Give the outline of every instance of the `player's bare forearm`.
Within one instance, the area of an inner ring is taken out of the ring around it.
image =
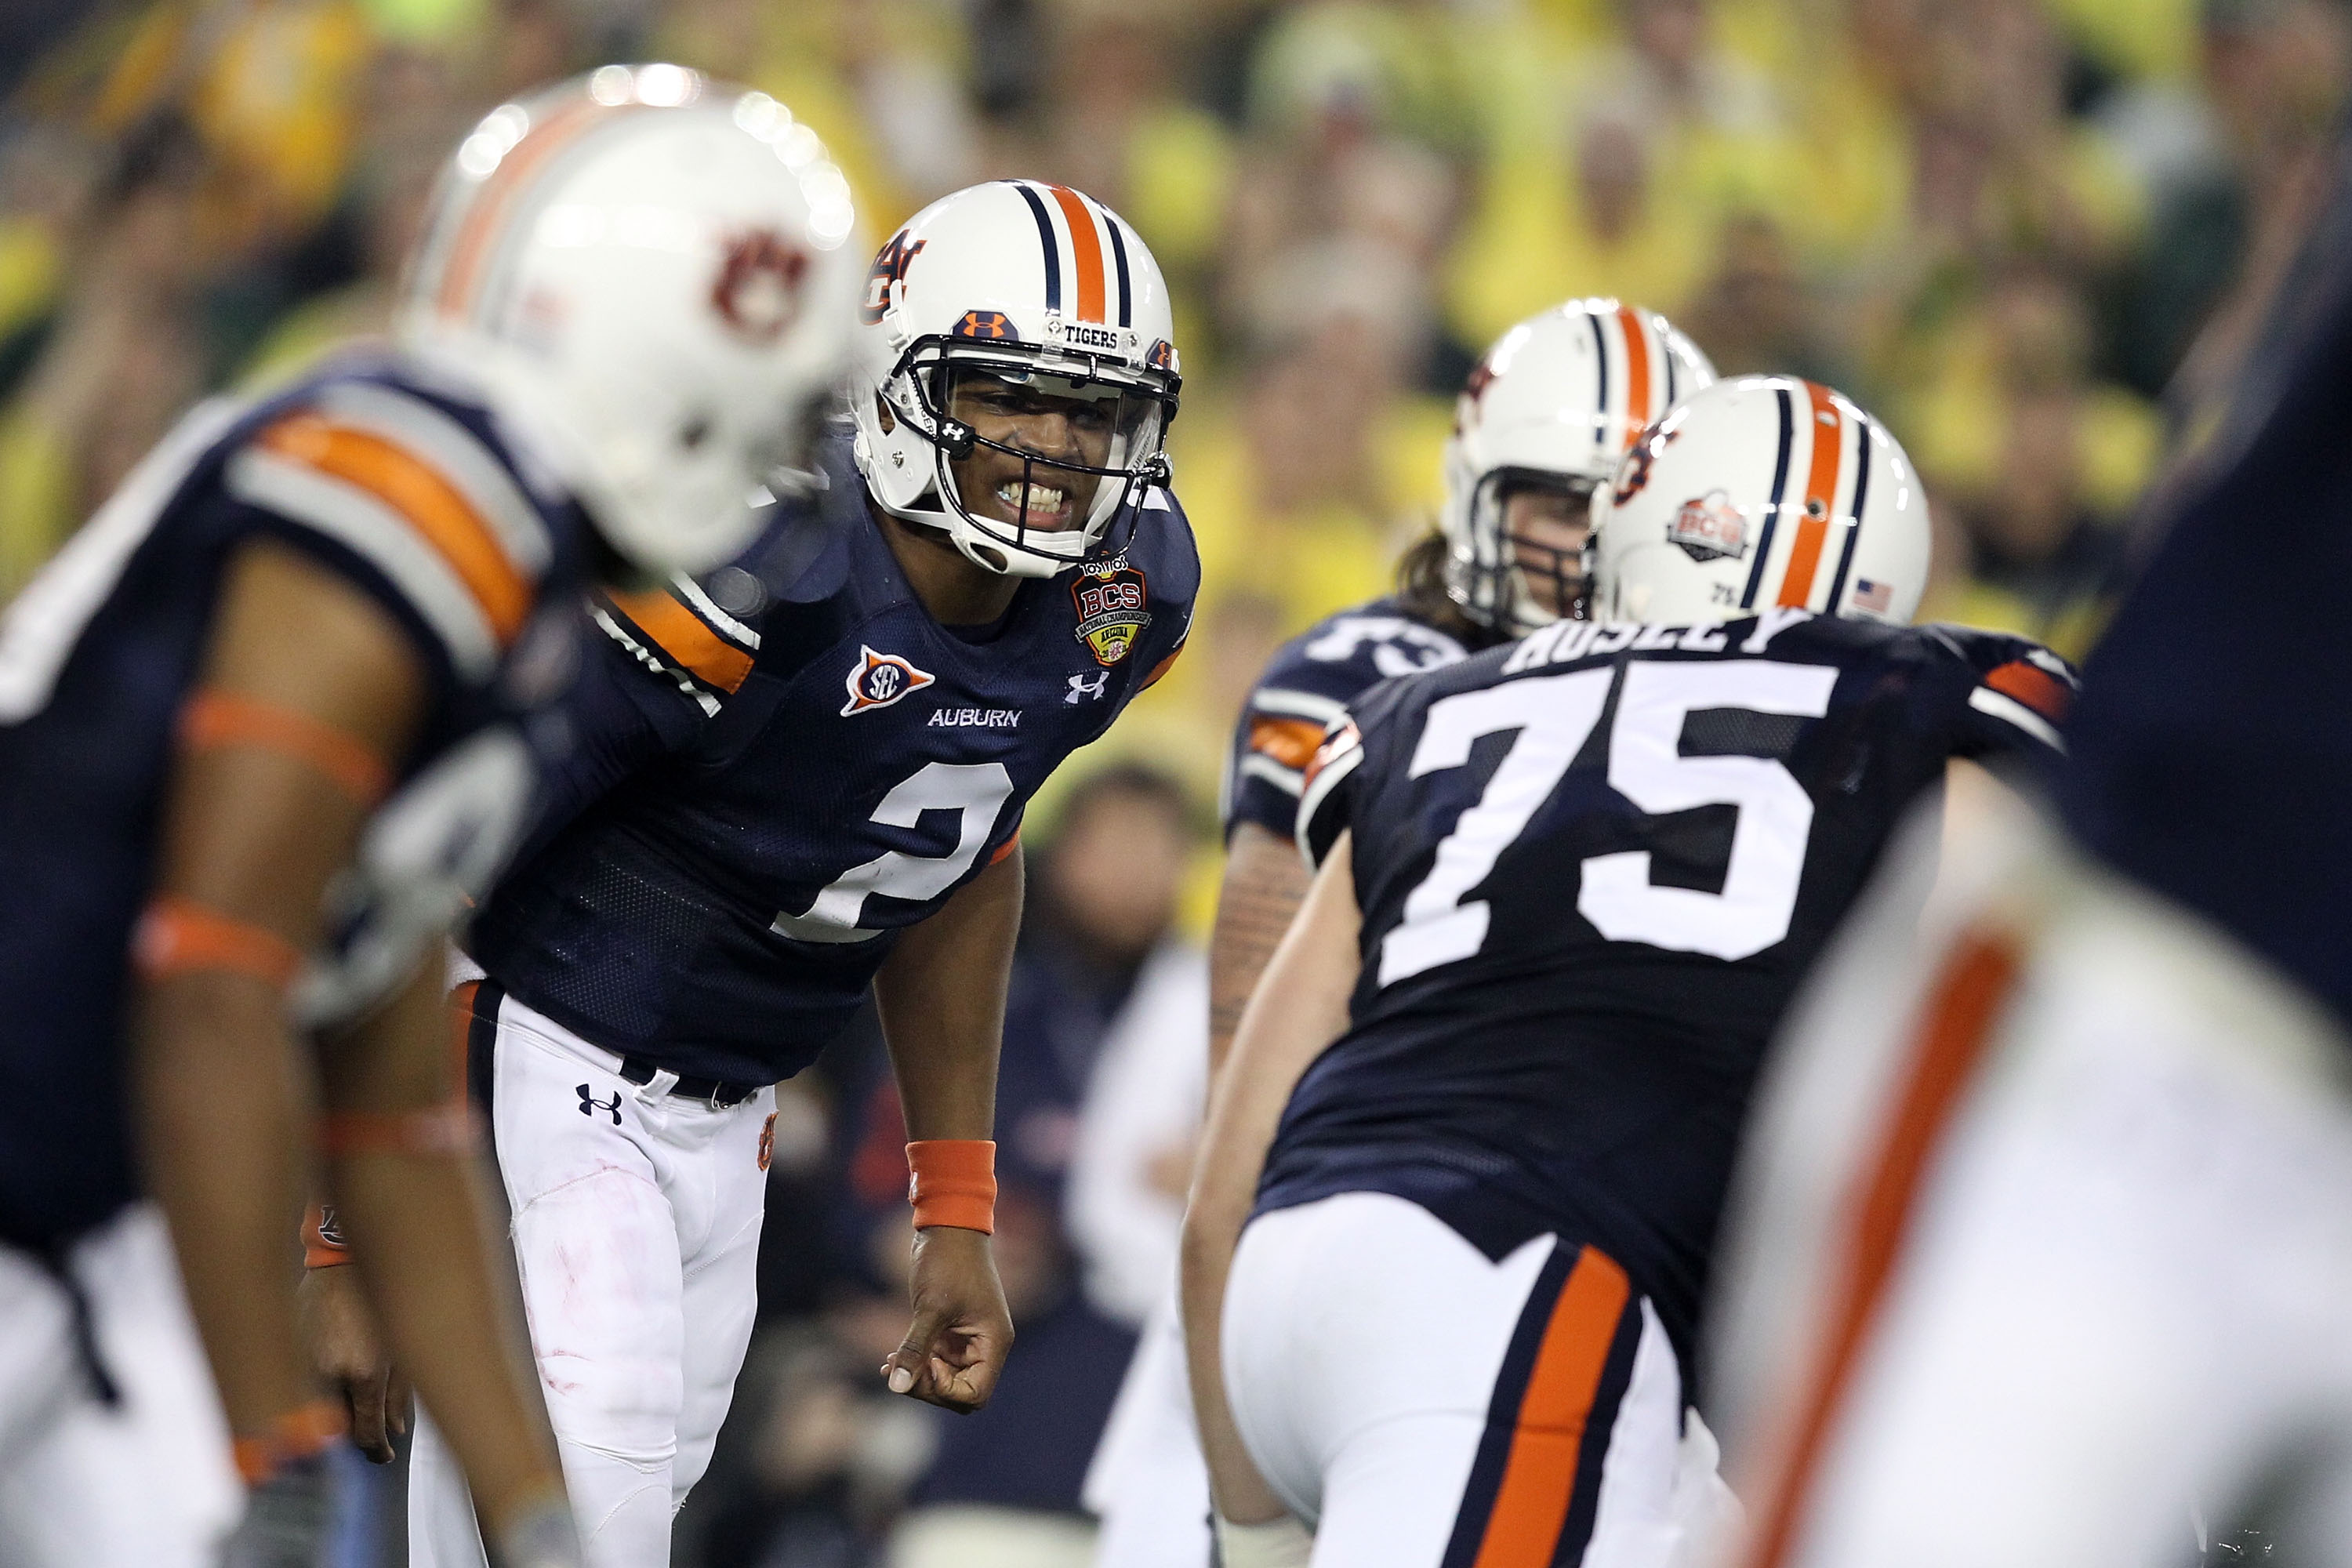
[[[1343,836],[1328,857],[1293,924],[1267,964],[1243,1017],[1227,1068],[1214,1086],[1181,1239],[1181,1296],[1191,1385],[1214,1501],[1223,1517],[1237,1523],[1259,1523],[1285,1511],[1248,1457],[1228,1407],[1222,1372],[1222,1313],[1234,1254],[1250,1211],[1267,1150],[1298,1078],[1346,1026],[1349,999],[1357,979],[1360,918],[1355,902],[1349,837]]]
[[[903,937],[875,982],[877,1008],[894,1068],[909,1141],[993,1139],[996,1076],[1009,973],[1024,890],[1022,855],[1017,848],[958,891],[942,908]],[[977,1410],[990,1398],[1014,1336],[988,1235],[978,1230],[940,1225],[915,1232],[908,1333],[880,1371],[892,1391],[960,1412]]]
[[[1209,963],[1211,1005],[1209,1044],[1211,1083],[1221,1072],[1249,996],[1306,896],[1313,878],[1295,845],[1252,821],[1237,824],[1230,840],[1211,941]]]
[[[279,986],[235,966],[165,973],[141,987],[134,1005],[132,1069],[147,1182],[169,1216],[188,1295],[233,1430],[256,1436],[309,1400],[311,1389],[298,1335],[290,1258],[310,1154],[310,1067],[289,1024]],[[327,884],[350,860],[367,806],[303,760],[263,745],[228,743],[182,753],[166,788],[156,891],[283,952],[304,953],[315,943]],[[404,754],[424,688],[404,635],[387,614],[334,576],[281,545],[249,545],[228,569],[201,678],[202,688],[317,723],[385,761]]]
[[[939,910],[907,932],[876,978],[876,998],[911,1140],[986,1140],[993,1137],[996,1077],[1010,966],[1024,895],[1023,857],[1018,847],[955,893]]]
[[[321,1045],[323,1098],[329,1112],[363,1131],[329,1159],[329,1188],[352,1246],[355,1269],[397,1364],[414,1385],[463,1468],[489,1524],[499,1531],[562,1490],[558,1461],[527,1340],[510,1304],[520,1299],[471,1145],[434,1147],[457,1094],[437,963],[427,962],[397,998],[353,1031]]]

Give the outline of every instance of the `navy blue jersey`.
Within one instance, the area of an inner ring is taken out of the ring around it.
[[[1253,822],[1287,841],[1293,837],[1305,769],[1323,740],[1325,730],[1358,695],[1382,679],[1444,666],[1463,658],[1468,650],[1454,635],[1412,614],[1395,596],[1384,596],[1330,615],[1277,649],[1252,691],[1235,731],[1223,788],[1223,824],[1228,839],[1239,823]]]
[[[2343,587],[2352,577],[2352,142],[2337,152],[2335,200],[2280,292],[2264,345],[2238,388],[2230,428],[2168,514],[2169,531],[2087,663],[2083,700],[2068,732],[2074,753],[2057,795],[2066,826],[2094,853],[2129,876],[2206,916],[2299,981],[2352,1029],[2352,948],[2346,903],[2352,886],[2352,817],[2342,800],[2352,769],[2352,724],[2344,704],[2352,686],[2352,633],[2347,633]]]
[[[1073,750],[1098,737],[1181,648],[1199,578],[1189,523],[1165,490],[1147,492],[1123,548],[1087,567],[1051,580],[1024,580],[1004,619],[989,628],[943,628],[923,609],[871,515],[845,440],[828,446],[822,503],[790,510],[744,563],[673,595],[607,602],[598,613],[609,638],[580,683],[577,776],[554,785],[563,811],[578,812],[507,879],[472,929],[472,955],[512,994],[589,1040],[689,1076],[767,1083],[805,1067],[853,1014],[898,937],[1010,848],[1030,796]]]
[[[493,875],[528,814],[534,765],[514,719],[559,683],[572,658],[583,521],[572,500],[526,479],[489,416],[463,394],[387,360],[344,364],[255,408],[209,404],[187,416],[10,607],[0,626],[0,1235],[30,1245],[55,1244],[109,1218],[134,1192],[122,1051],[129,937],[150,892],[177,718],[197,676],[224,567],[248,541],[276,540],[326,565],[391,612],[428,674],[430,697],[421,731],[330,910],[330,949],[315,955],[294,992],[299,1015],[316,1025],[350,1017],[410,973],[422,947]]]
[[[2021,639],[1944,626],[1901,627],[1778,610],[1716,627],[1564,625],[1440,670],[1376,687],[1320,754],[1302,806],[1301,838],[1318,851],[1349,832],[1363,953],[1349,1029],[1303,1075],[1270,1152],[1258,1204],[1274,1209],[1353,1189],[1388,1192],[1423,1204],[1494,1257],[1546,1230],[1597,1245],[1627,1267],[1685,1349],[1721,1197],[1755,1071],[1792,989],[1863,886],[1905,808],[1940,781],[1948,760],[2050,749],[2072,678],[2057,658]]]

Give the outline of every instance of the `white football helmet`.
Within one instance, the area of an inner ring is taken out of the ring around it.
[[[1629,452],[1592,502],[1592,618],[1687,625],[1730,620],[1776,605],[1901,625],[1911,621],[1930,569],[1930,525],[1925,494],[1902,447],[1879,422],[1828,386],[1787,376],[1748,376],[1716,384],[1673,410]]]
[[[754,491],[772,473],[808,466],[808,444],[841,394],[862,257],[847,183],[813,132],[774,100],[671,65],[610,66],[491,111],[462,144],[443,177],[406,281],[396,336],[403,349],[478,384],[582,501],[606,541],[637,567],[656,574],[703,570],[733,555],[752,535]]]
[[[1575,555],[1506,533],[1504,492],[1530,483],[1587,496],[1609,477],[1621,456],[1675,403],[1715,381],[1713,365],[1690,340],[1656,313],[1605,298],[1569,301],[1513,326],[1492,346],[1458,396],[1454,431],[1444,454],[1446,490],[1440,523],[1448,542],[1447,592],[1473,622],[1516,637],[1559,618],[1529,595],[1525,573],[1551,574],[1558,586],[1558,604],[1571,604],[1580,594],[1581,567]]]
[[[897,518],[941,529],[965,556],[991,572],[1048,577],[1087,558],[1116,520],[1133,510],[1147,487],[1167,481],[1164,435],[1176,412],[1181,382],[1166,284],[1151,253],[1131,228],[1098,202],[1062,185],[1008,179],[968,188],[927,206],[881,248],[866,276],[852,391],[858,463],[876,502]],[[1092,405],[1109,442],[1103,461],[1089,464],[1074,448],[1045,453],[984,437],[950,412],[958,389],[982,382],[1009,383],[1012,393]],[[1008,458],[995,509],[969,505],[954,467],[986,449]],[[1032,526],[1033,502],[1068,503],[1076,474],[1094,477],[1092,503],[1057,529]]]

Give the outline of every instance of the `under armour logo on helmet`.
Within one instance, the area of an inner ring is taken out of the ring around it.
[[[593,1116],[597,1111],[608,1111],[615,1127],[621,1125],[622,1120],[619,1110],[622,1098],[616,1090],[609,1101],[599,1100],[592,1093],[590,1085],[583,1083],[577,1086],[576,1090],[581,1101],[579,1108],[581,1114]]]
[[[1066,704],[1076,705],[1084,697],[1098,700],[1104,697],[1110,672],[1108,668],[1091,673],[1069,676],[1068,680],[1069,689],[1065,698]]]

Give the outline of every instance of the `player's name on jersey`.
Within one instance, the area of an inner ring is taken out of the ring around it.
[[[1021,710],[971,708],[943,708],[934,711],[927,721],[932,727],[982,728],[1017,729],[1022,717]]]
[[[1528,636],[1511,654],[1503,666],[1504,674],[1512,674],[1547,663],[1559,663],[1625,650],[1718,652],[1728,646],[1726,624],[1683,625],[1561,621]],[[1763,653],[1780,632],[1814,617],[1811,610],[1773,606],[1760,612],[1752,629],[1741,641],[1738,651],[1751,655]]]

